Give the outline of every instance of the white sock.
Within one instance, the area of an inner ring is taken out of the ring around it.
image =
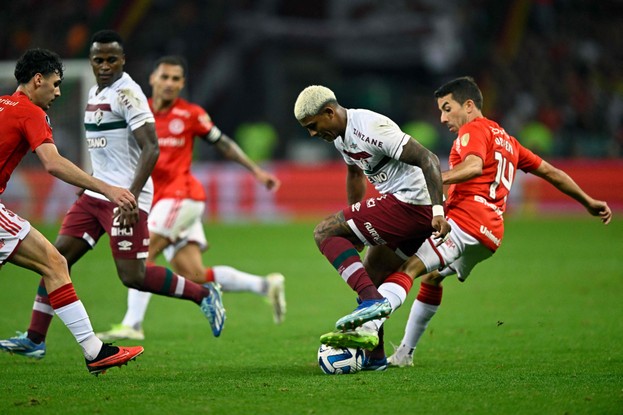
[[[378,289],[379,293],[389,300],[392,309],[392,313],[396,311],[404,302],[406,300],[407,294],[406,290],[401,286],[395,283],[390,282],[381,284]],[[367,330],[371,330],[378,331],[382,325],[386,318],[373,320],[366,323],[362,326]]]
[[[381,284],[378,289],[379,293],[384,297],[388,299],[392,307],[392,312],[398,309],[404,302],[406,300],[407,294],[406,290],[401,286],[395,283],[390,282]]]
[[[413,303],[405,329],[405,333],[401,343],[401,347],[406,347],[410,349],[415,348],[420,339],[427,327],[430,321],[437,311],[439,307],[438,305],[433,305],[424,303],[416,299]]]
[[[130,288],[128,289],[127,306],[127,310],[125,315],[121,324],[125,326],[131,327],[137,330],[140,330],[145,317],[146,311],[152,294],[149,292],[145,292]]]
[[[250,291],[262,295],[266,295],[266,283],[265,278],[255,275],[240,271],[230,266],[215,266],[211,268],[213,269],[215,282],[219,283],[222,287],[223,291]]]
[[[82,348],[84,356],[87,360],[92,360],[96,358],[103,344],[95,335],[88,315],[81,301],[78,300],[55,310],[56,315],[60,318],[73,335],[76,340]]]

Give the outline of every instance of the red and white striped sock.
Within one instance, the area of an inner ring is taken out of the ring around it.
[[[82,303],[77,296],[72,283],[68,283],[55,290],[49,294],[50,305],[54,310],[56,314],[63,322],[83,349],[83,353],[86,359],[91,360],[95,359],[102,347],[102,343],[95,335],[88,315]]]

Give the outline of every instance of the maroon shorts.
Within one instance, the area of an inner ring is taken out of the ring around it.
[[[100,237],[105,233],[109,234],[112,253],[114,258],[125,259],[142,259],[147,258],[149,245],[149,234],[147,224],[148,214],[139,209],[139,221],[130,227],[120,227],[118,221],[114,217],[115,204],[109,201],[96,198],[82,194],[66,214],[62,223],[59,235],[71,236],[85,240],[91,247],[95,246]]]
[[[365,245],[386,245],[395,251],[400,256],[405,258],[414,254],[423,242],[431,235],[434,230],[431,225],[432,217],[432,207],[428,205],[413,205],[399,201],[396,197],[391,194],[387,194],[379,197],[366,199],[343,210],[344,217],[351,229]]]

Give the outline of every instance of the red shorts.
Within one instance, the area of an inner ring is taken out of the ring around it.
[[[431,235],[434,230],[431,225],[432,217],[432,207],[428,205],[413,205],[399,201],[396,197],[391,194],[387,194],[379,197],[366,199],[343,210],[344,217],[351,229],[365,245],[386,245],[395,251],[401,257],[406,258],[414,254],[423,242]]]
[[[139,221],[130,227],[120,227],[118,222],[114,217],[115,204],[109,201],[96,198],[82,194],[66,214],[62,223],[59,235],[71,236],[85,240],[91,247],[95,246],[100,237],[105,233],[109,234],[112,253],[114,258],[125,259],[142,259],[147,258],[149,246],[149,235],[147,223],[148,214],[139,209]]]

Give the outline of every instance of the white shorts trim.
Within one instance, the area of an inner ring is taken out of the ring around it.
[[[418,250],[415,255],[425,264],[428,273],[438,269],[442,276],[448,276],[453,274],[457,274],[457,278],[461,281],[465,281],[475,266],[480,262],[492,256],[493,252],[483,245],[473,237],[462,230],[455,221],[451,219],[447,219],[452,228],[449,239],[438,247],[435,247],[435,240],[432,238],[427,239]]]
[[[16,249],[21,241],[27,236],[31,229],[30,223],[16,214],[9,210],[0,202],[0,265],[4,264]]]

